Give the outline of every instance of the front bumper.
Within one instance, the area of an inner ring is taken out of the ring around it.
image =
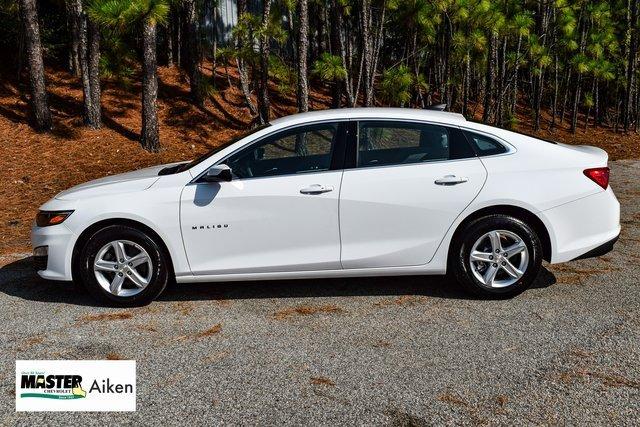
[[[46,256],[38,254],[34,254],[34,265],[39,276],[45,279],[64,281],[69,281],[72,279],[71,270],[71,258],[73,247],[75,240],[74,235],[70,229],[63,224],[45,227],[39,227],[34,224],[31,231],[31,242],[33,249],[44,246],[48,247]]]

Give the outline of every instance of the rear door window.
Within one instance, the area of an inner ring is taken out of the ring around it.
[[[366,167],[411,164],[425,162],[442,161],[473,157],[475,154],[465,139],[460,130],[437,125],[407,122],[385,121],[360,121],[358,127],[358,144],[357,167]]]

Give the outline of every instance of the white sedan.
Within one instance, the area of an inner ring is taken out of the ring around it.
[[[375,108],[320,111],[285,117],[258,128],[194,161],[148,168],[85,183],[60,193],[41,207],[32,231],[35,264],[41,278],[81,282],[93,296],[122,306],[149,303],[175,278],[178,283],[452,273],[466,290],[493,298],[517,295],[532,284],[544,259],[553,264],[610,252],[620,232],[618,200],[609,186],[608,154],[599,148],[549,142],[465,120],[461,115],[437,111]]]

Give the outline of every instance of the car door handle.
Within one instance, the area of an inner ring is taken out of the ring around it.
[[[450,186],[459,184],[464,183],[468,181],[468,178],[464,177],[458,177],[454,175],[447,175],[434,181],[435,184],[439,185]]]
[[[300,193],[305,194],[320,194],[333,191],[334,188],[331,186],[326,186],[318,184],[313,184],[300,190]]]

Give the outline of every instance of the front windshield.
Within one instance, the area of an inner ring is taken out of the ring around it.
[[[187,170],[201,163],[217,153],[244,138],[268,127],[270,124],[266,124],[260,125],[248,131],[237,136],[215,148],[201,156],[195,159],[188,163],[182,164],[180,166],[175,172],[182,172]]]

